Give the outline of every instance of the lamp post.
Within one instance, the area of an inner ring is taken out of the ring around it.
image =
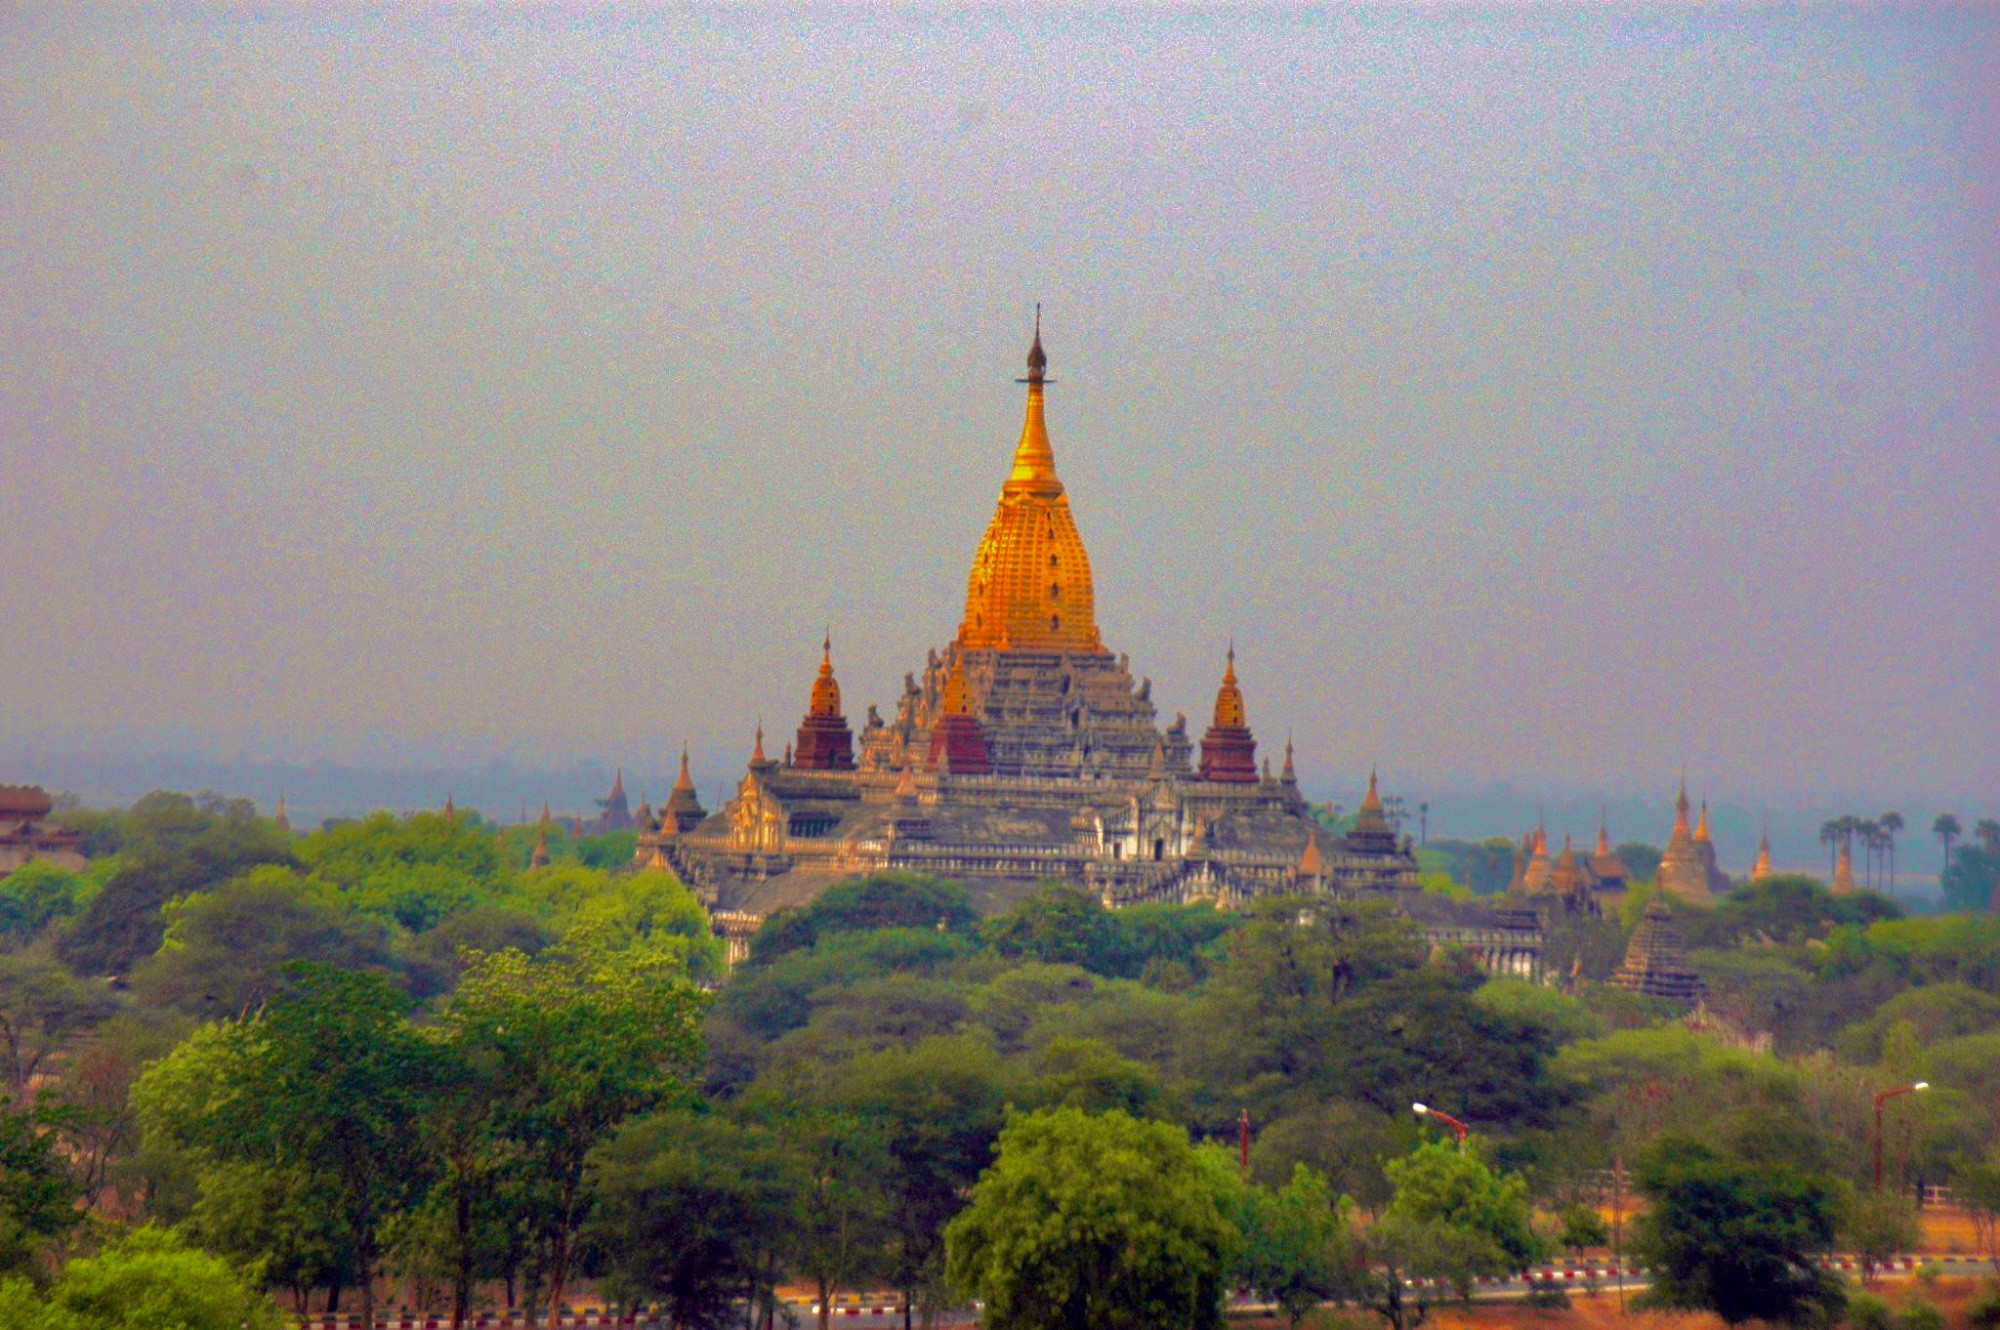
[[[1930,1088],[1928,1082],[1919,1081],[1879,1092],[1873,1095],[1873,1192],[1881,1192],[1883,1170],[1883,1108],[1888,1100],[1904,1095],[1924,1091]]]
[[[1421,1103],[1413,1103],[1412,1108],[1414,1113],[1420,1117],[1434,1118],[1450,1127],[1455,1132],[1460,1152],[1464,1150],[1468,1129],[1465,1123],[1449,1115]]]

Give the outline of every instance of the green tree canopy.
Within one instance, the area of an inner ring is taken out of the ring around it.
[[[96,1256],[74,1259],[64,1266],[45,1295],[19,1277],[0,1285],[0,1322],[14,1330],[277,1330],[282,1323],[275,1305],[257,1289],[253,1280],[218,1258],[188,1246],[171,1231],[147,1226],[112,1241]]]
[[[165,927],[159,909],[169,901],[220,885],[261,864],[293,862],[292,841],[259,816],[250,801],[203,794],[199,799],[163,792],[146,795],[121,817],[119,867],[64,932],[59,947],[61,957],[81,975],[122,974],[137,960],[156,951]]]
[[[380,921],[346,910],[328,884],[274,864],[254,869],[245,876],[169,904],[162,913],[168,924],[158,952],[134,966],[131,982],[135,995],[147,1005],[171,1007],[203,1019],[245,1018],[281,991],[286,966],[295,961],[317,962],[346,969],[388,971],[391,955],[387,929]]]
[[[946,880],[908,872],[882,872],[837,882],[802,907],[778,912],[768,919],[751,940],[750,963],[764,965],[789,953],[812,948],[823,936],[846,932],[867,932],[884,929],[935,929],[941,924],[944,932],[967,933],[978,919],[965,888]]]
[[[972,1200],[947,1230],[949,1280],[960,1296],[985,1300],[985,1323],[995,1330],[1212,1330],[1222,1324],[1222,1294],[1238,1238],[1219,1205],[1215,1184],[1180,1128],[1112,1112],[1095,1116],[1071,1107],[1017,1116],[1001,1134],[995,1161],[973,1190]]]
[[[591,1151],[628,1118],[661,1107],[686,1091],[686,1080],[701,1062],[700,1017],[706,1003],[676,952],[622,946],[615,927],[599,919],[577,925],[557,944],[532,957],[512,950],[478,958],[465,973],[446,1016],[446,1027],[459,1055],[489,1070],[501,1134],[517,1148],[530,1193],[522,1215],[536,1267],[546,1280],[551,1308],[559,1304],[573,1271],[577,1237],[592,1208],[586,1164]]]
[[[1122,975],[1131,963],[1129,940],[1123,927],[1096,895],[1065,882],[1050,881],[1042,884],[1016,906],[987,920],[980,933],[985,944],[998,954],[1048,963],[1075,965],[1102,975]]]
[[[1781,1164],[1748,1164],[1724,1157],[1707,1146],[1682,1137],[1661,1137],[1647,1157],[1637,1179],[1652,1208],[1639,1222],[1637,1250],[1655,1271],[1650,1299],[1663,1306],[1715,1311],[1732,1325],[1753,1319],[1794,1324],[1825,1323],[1838,1313],[1843,1300],[1837,1279],[1816,1264],[1833,1246],[1839,1214],[1838,1196],[1826,1182]]]

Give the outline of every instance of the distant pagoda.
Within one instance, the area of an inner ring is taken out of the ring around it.
[[[1710,867],[1691,829],[1689,818],[1690,807],[1684,777],[1676,801],[1676,820],[1667,845],[1658,866],[1656,880],[1659,890],[1689,903],[1707,906],[1715,903],[1710,882]]]
[[[1701,999],[1705,990],[1702,979],[1688,967],[1683,943],[1663,893],[1656,890],[1647,904],[1644,915],[1629,944],[1624,961],[1609,982],[1622,989],[1668,1000],[1690,1007]]]

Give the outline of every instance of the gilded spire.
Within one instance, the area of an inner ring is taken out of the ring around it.
[[[841,713],[841,696],[839,686],[835,678],[830,658],[830,628],[823,640],[823,653],[817,677],[811,689],[808,714],[825,717],[838,717]]]
[[[1292,736],[1288,729],[1281,779],[1286,782],[1296,783]]]
[[[671,792],[692,791],[693,785],[690,774],[688,745],[684,742],[680,760],[679,772]]]
[[[1055,460],[1046,427],[1043,410],[1046,358],[1039,336],[1040,312],[1038,305],[1034,337],[1027,359],[1028,375],[1023,381],[1029,390],[1022,433],[1003,493],[1018,493],[1050,498],[1062,495],[1064,491],[1055,471]]]
[[[1764,818],[1763,832],[1751,874],[1751,882],[1760,882],[1774,875],[1768,832],[1768,813]]]
[[[759,718],[756,728],[752,755],[750,760],[752,765],[761,765],[768,762],[763,749],[761,719]]]
[[[1215,702],[1213,724],[1219,727],[1243,727],[1247,725],[1247,715],[1243,696],[1234,671],[1234,651],[1232,638],[1226,656],[1226,668]]]
[[[976,553],[968,582],[965,616],[959,632],[959,645],[980,649],[1099,651],[1102,647],[1094,616],[1094,592],[1088,558],[1057,474],[1044,414],[1045,356],[1040,343],[1038,315],[1036,335],[1028,357],[1027,404],[1020,438],[994,515]]]
[[[289,821],[285,796],[281,792],[273,822],[276,828],[281,831],[287,832],[291,830]]]
[[[1700,805],[1699,822],[1693,834],[1697,843],[1710,840],[1708,808],[1705,796]]]
[[[1371,766],[1371,774],[1367,790],[1358,815],[1363,816],[1371,816],[1375,819],[1382,819],[1384,815],[1384,808],[1379,796],[1377,774],[1376,769]]]

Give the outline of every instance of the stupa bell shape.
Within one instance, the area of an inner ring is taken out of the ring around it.
[[[830,663],[830,631],[823,641],[823,653],[817,676],[811,690],[808,710],[798,730],[796,747],[791,765],[805,770],[850,770],[854,768],[853,737],[841,710],[841,693]]]
[[[1750,877],[1752,883],[1760,883],[1774,876],[1774,872],[1768,834],[1768,818],[1766,818],[1763,832]]]
[[[1234,671],[1233,641],[1227,653],[1225,672],[1216,697],[1212,722],[1202,738],[1199,771],[1202,780],[1231,784],[1251,784],[1259,780],[1254,737],[1248,725],[1244,699]]]
[[[1676,820],[1666,848],[1659,863],[1656,880],[1659,889],[1690,903],[1708,905],[1713,903],[1708,867],[1694,838],[1689,821],[1690,807],[1683,778],[1676,802]]]
[[[1040,342],[1038,312],[1035,338],[1028,357],[1027,400],[1023,429],[993,517],[974,556],[958,645],[975,649],[1100,652],[1102,645],[1094,615],[1094,588],[1088,557],[1058,476],[1044,416],[1045,356]]]

